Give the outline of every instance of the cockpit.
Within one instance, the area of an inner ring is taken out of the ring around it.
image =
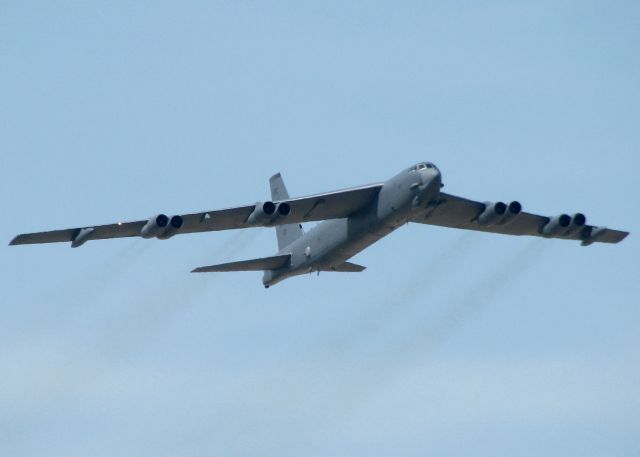
[[[433,169],[437,170],[437,166],[436,168],[434,164],[428,162],[424,162],[416,165],[415,165],[409,169],[410,172],[423,170],[426,169]]]

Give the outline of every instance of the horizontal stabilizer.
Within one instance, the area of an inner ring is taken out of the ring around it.
[[[329,271],[342,272],[361,272],[367,268],[364,266],[349,262],[346,262],[342,264],[331,268]]]
[[[247,271],[255,271],[272,270],[280,268],[286,265],[290,260],[291,254],[287,254],[285,255],[281,255],[256,259],[247,260],[207,266],[197,268],[191,271],[195,273],[206,272],[224,272]]]

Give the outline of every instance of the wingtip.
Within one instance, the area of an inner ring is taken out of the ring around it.
[[[624,231],[614,231],[614,235],[615,233],[617,235],[614,240],[613,242],[616,243],[622,242],[624,240],[629,236],[630,232]]]
[[[19,236],[16,236],[10,241],[8,245],[11,246],[20,244],[19,243],[19,239],[21,235],[17,235]]]

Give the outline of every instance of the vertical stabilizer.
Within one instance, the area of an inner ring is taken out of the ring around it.
[[[278,244],[278,250],[282,249],[302,236],[303,233],[300,224],[287,224],[275,226]],[[270,182],[271,196],[273,201],[281,201],[289,199],[289,195],[280,173],[277,173],[270,178]]]

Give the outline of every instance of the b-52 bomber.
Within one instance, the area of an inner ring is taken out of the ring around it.
[[[197,213],[171,216],[159,214],[145,220],[17,235],[10,245],[62,242],[70,242],[72,247],[78,247],[90,240],[129,237],[155,238],[164,240],[178,234],[260,227],[275,227],[279,251],[273,256],[195,268],[192,272],[263,271],[263,284],[266,288],[290,277],[312,272],[362,272],[366,267],[347,261],[355,255],[408,222],[511,235],[524,235],[578,241],[585,247],[596,242],[619,243],[629,233],[586,224],[586,218],[581,212],[548,217],[523,212],[520,202],[479,202],[444,193],[441,172],[432,162],[421,162],[406,169],[384,182],[303,197],[290,198],[280,173],[270,177],[271,200],[249,205]],[[307,232],[303,231],[301,223],[323,221]]]

